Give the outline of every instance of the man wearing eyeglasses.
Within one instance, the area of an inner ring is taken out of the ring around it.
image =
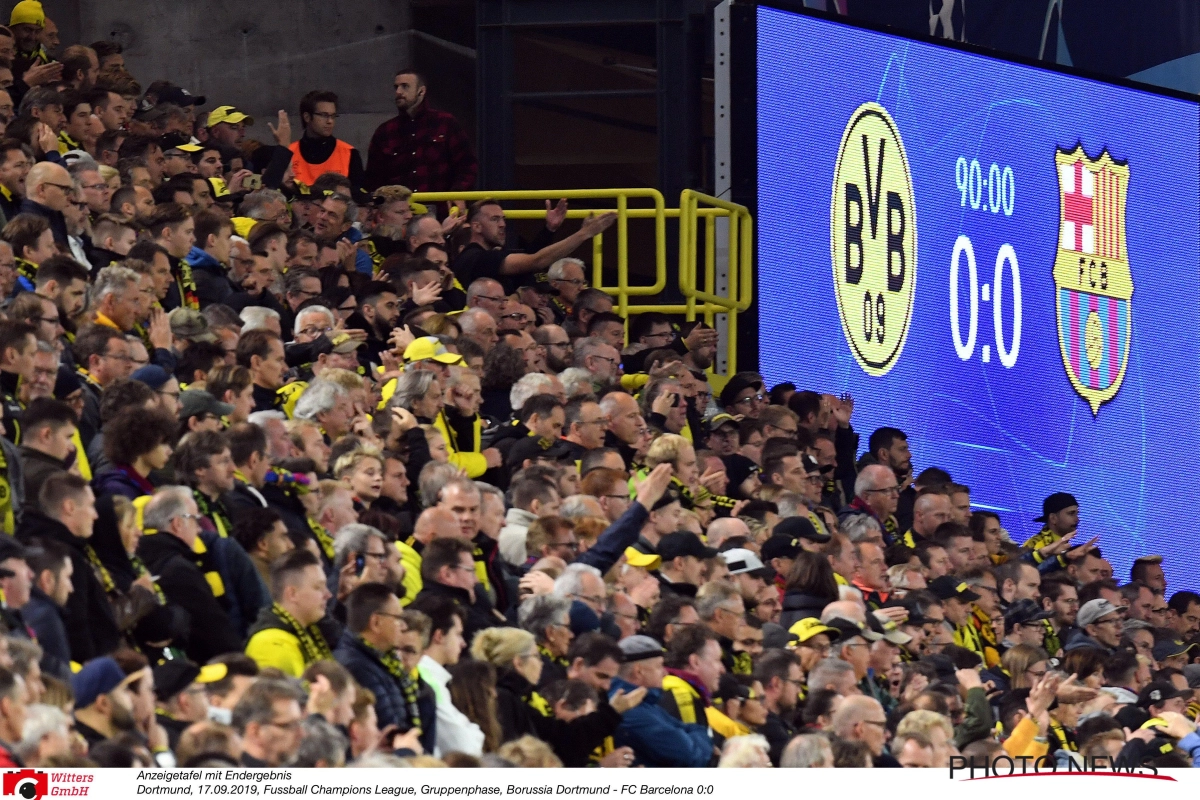
[[[754,373],[742,372],[732,376],[721,391],[719,397],[721,404],[729,414],[753,419],[757,419],[759,415],[768,405],[761,377]]]
[[[553,262],[547,271],[547,282],[559,295],[551,298],[550,306],[554,314],[556,323],[561,324],[571,312],[580,292],[588,287],[584,263],[577,258],[566,257]]]
[[[435,720],[422,720],[416,701],[417,694],[415,680],[395,652],[404,645],[404,634],[408,631],[399,599],[389,587],[379,583],[364,583],[346,597],[346,628],[333,654],[335,659],[345,667],[359,684],[374,694],[377,719],[380,729],[395,725],[402,732],[416,727],[429,728]]]
[[[20,212],[33,214],[46,218],[49,223],[55,243],[64,248],[68,246],[68,233],[63,211],[71,201],[74,191],[72,179],[65,168],[52,162],[39,162],[31,167],[25,181],[26,196],[20,207]]]
[[[855,485],[855,498],[839,515],[840,521],[856,514],[867,514],[876,520],[884,532],[885,542],[889,544],[898,534],[899,526],[894,516],[900,492],[900,487],[891,468],[878,464],[866,465],[859,473]]]
[[[299,106],[303,135],[299,140],[290,144],[289,148],[292,152],[292,167],[296,180],[311,187],[323,173],[332,172],[348,177],[357,193],[363,185],[363,166],[361,156],[356,148],[332,135],[338,118],[338,97],[333,91],[309,91],[302,97]]]

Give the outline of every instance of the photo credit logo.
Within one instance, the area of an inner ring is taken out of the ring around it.
[[[1096,776],[1110,778],[1137,778],[1176,782],[1175,778],[1165,775],[1160,775],[1157,768],[1151,765],[1137,765],[1107,756],[1079,757],[1080,763],[1070,762],[1061,768],[1051,757],[1043,756],[1037,757],[1000,755],[991,759],[973,758],[954,756],[950,758],[949,775],[951,780],[967,781],[991,779],[1064,775]]]
[[[39,770],[25,769],[4,772],[1,789],[3,795],[20,797],[24,800],[38,800],[48,795],[48,781],[46,773]]]

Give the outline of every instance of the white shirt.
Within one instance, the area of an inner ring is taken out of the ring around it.
[[[509,563],[515,566],[521,566],[525,564],[528,558],[526,550],[526,540],[529,525],[538,518],[534,513],[518,508],[509,508],[506,514],[506,524],[498,534],[498,549],[502,558]]]
[[[417,668],[422,679],[433,688],[437,704],[437,715],[435,756],[440,757],[449,752],[460,752],[474,756],[482,756],[485,736],[480,728],[453,705],[446,687],[451,677],[450,673],[440,664],[425,654],[418,663]]]

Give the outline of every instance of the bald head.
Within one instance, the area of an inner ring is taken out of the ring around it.
[[[70,203],[72,181],[66,169],[55,163],[43,161],[36,164],[31,168],[26,178],[26,194],[32,200],[51,209],[59,211],[63,210]]]
[[[882,707],[879,702],[872,698],[860,695],[846,697],[832,717],[830,728],[839,737],[856,742],[863,738],[861,734],[863,723],[868,720],[877,720],[885,717]]]
[[[431,541],[438,538],[458,538],[460,534],[459,523],[451,510],[441,507],[434,507],[424,511],[418,518],[414,526],[414,538],[423,544],[427,544]]]
[[[748,527],[741,519],[733,517],[716,518],[709,526],[707,531],[708,547],[719,548],[726,540],[740,536],[749,537],[750,533]]]
[[[864,607],[859,603],[849,600],[839,600],[826,605],[823,610],[820,618],[822,622],[838,617],[865,624],[866,620]]]
[[[913,517],[913,530],[925,539],[931,539],[937,527],[943,523],[952,520],[953,508],[950,498],[944,494],[925,494],[917,498],[914,504]]]
[[[506,298],[504,290],[499,282],[490,278],[479,278],[469,285],[466,293],[468,307],[485,309],[497,322]]]

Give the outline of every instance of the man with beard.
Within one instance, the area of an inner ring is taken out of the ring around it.
[[[366,347],[360,352],[359,357],[365,367],[381,364],[380,353],[392,349],[388,339],[400,316],[400,303],[399,298],[391,284],[380,281],[372,281],[361,288],[357,293],[360,300],[358,310],[347,319],[347,328],[367,331]]]
[[[146,670],[137,671],[127,676],[115,660],[110,657],[101,657],[86,663],[80,671],[72,676],[71,683],[75,701],[75,729],[85,740],[90,748],[106,740],[134,730],[133,701],[130,685],[145,677]]]
[[[386,185],[401,184],[415,191],[463,191],[474,189],[478,164],[466,135],[452,114],[431,108],[426,101],[427,88],[424,76],[410,69],[403,69],[394,76],[394,97],[398,115],[380,125],[372,136],[368,151],[367,190]]]
[[[570,337],[561,326],[554,324],[548,324],[537,327],[533,332],[534,340],[544,348],[546,365],[549,370],[557,374],[572,366],[574,361],[573,356],[573,347]]]
[[[409,199],[412,193],[407,187],[392,185],[379,187],[371,195],[373,206],[370,215],[371,229],[367,240],[376,269],[391,255],[407,253],[407,237],[409,224],[413,216]]]
[[[582,245],[611,226],[616,221],[616,212],[611,212],[586,218],[577,231],[530,254],[507,249],[507,228],[503,210],[498,202],[485,200],[473,204],[467,214],[466,221],[470,228],[470,241],[454,262],[454,270],[461,284],[468,285],[480,278],[491,278],[502,282],[510,282],[513,276],[544,270],[559,259],[572,253]],[[556,230],[558,226],[547,213],[547,230]],[[566,214],[565,204],[560,204],[562,211],[556,213],[558,224]],[[505,286],[507,292],[512,286]]]

